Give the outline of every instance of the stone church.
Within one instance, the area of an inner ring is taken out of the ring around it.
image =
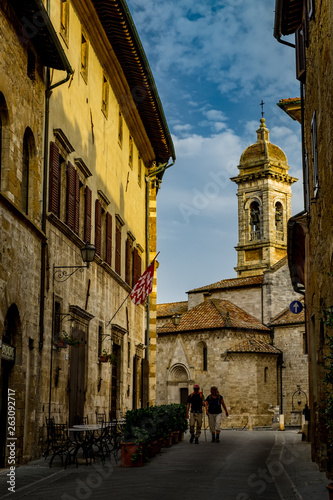
[[[297,179],[289,175],[287,158],[282,149],[270,142],[265,120],[261,118],[256,142],[245,149],[238,164],[239,174],[231,180],[237,184],[239,241],[237,247],[237,277],[218,281],[189,291],[187,301],[157,305],[157,363],[156,404],[185,402],[194,383],[198,383],[207,397],[211,385],[217,385],[225,400],[229,413],[229,418],[222,421],[222,427],[264,426],[272,424],[273,412],[283,414],[286,425],[301,423],[302,412],[308,401],[308,361],[303,310],[297,314],[290,309],[290,304],[296,300],[302,303],[304,297],[293,290],[289,272],[287,254],[287,223],[291,215],[291,186]]]

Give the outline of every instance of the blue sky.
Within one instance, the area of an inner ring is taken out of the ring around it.
[[[235,267],[237,262],[236,247],[238,241],[236,185],[229,178],[238,174],[237,167],[242,151],[256,140],[256,133],[261,115],[260,103],[263,99],[266,124],[270,131],[270,141],[282,148],[287,155],[291,174],[300,180],[293,185],[292,214],[303,210],[302,194],[300,125],[289,118],[276,104],[280,99],[299,96],[299,85],[295,77],[295,54],[293,49],[278,43],[273,36],[275,0],[203,0],[199,2],[188,0],[127,0],[129,7],[151,67],[174,143],[177,159],[175,165],[166,171],[157,199],[159,268],[157,272],[158,288],[158,303],[186,300],[188,290],[224,279],[236,277]]]

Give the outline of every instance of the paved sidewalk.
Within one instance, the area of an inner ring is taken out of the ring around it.
[[[43,459],[15,468],[15,494],[8,491],[8,470],[1,470],[0,475],[0,498],[47,500],[81,500],[96,499],[101,500],[114,498],[118,500],[140,499],[147,500],[169,500],[175,498],[186,500],[200,497],[204,499],[243,500],[263,499],[268,500],[329,500],[326,486],[329,482],[326,477],[310,459],[310,444],[301,441],[301,435],[294,431],[246,431],[229,430],[221,432],[221,444],[211,443],[201,434],[200,445],[190,444],[187,435],[184,441],[169,448],[163,448],[159,454],[141,468],[122,468],[113,461],[102,464],[70,466],[64,471],[56,461],[50,470],[47,462]]]

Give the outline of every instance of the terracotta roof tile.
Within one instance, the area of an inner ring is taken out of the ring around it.
[[[168,303],[158,304],[157,307],[157,316],[160,317],[171,316],[174,314],[179,313],[177,314],[182,314],[186,312],[188,308],[188,302],[186,301],[181,301],[179,302]]]
[[[184,332],[198,330],[203,330],[221,328],[237,328],[250,330],[269,331],[269,329],[243,310],[226,300],[216,299],[209,299],[181,315],[180,324],[175,327],[171,321],[160,327],[157,330],[159,334]]]
[[[186,293],[194,293],[209,290],[225,289],[248,286],[259,285],[263,283],[263,275],[254,276],[239,278],[235,278],[222,280],[215,283],[191,290]]]
[[[273,326],[284,325],[302,323],[306,320],[305,319],[304,308],[303,309],[300,313],[296,314],[292,313],[288,307],[281,312],[276,316],[273,318],[270,324]],[[304,307],[304,299],[299,301],[302,302],[303,306]]]
[[[232,353],[232,352],[247,353],[251,352],[253,353],[280,354],[281,351],[273,346],[261,340],[255,339],[247,339],[232,348],[228,349],[227,352]]]

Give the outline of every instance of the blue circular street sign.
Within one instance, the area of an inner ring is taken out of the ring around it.
[[[289,307],[290,311],[295,314],[299,314],[303,309],[303,304],[299,301],[296,300],[292,302],[291,303]]]

